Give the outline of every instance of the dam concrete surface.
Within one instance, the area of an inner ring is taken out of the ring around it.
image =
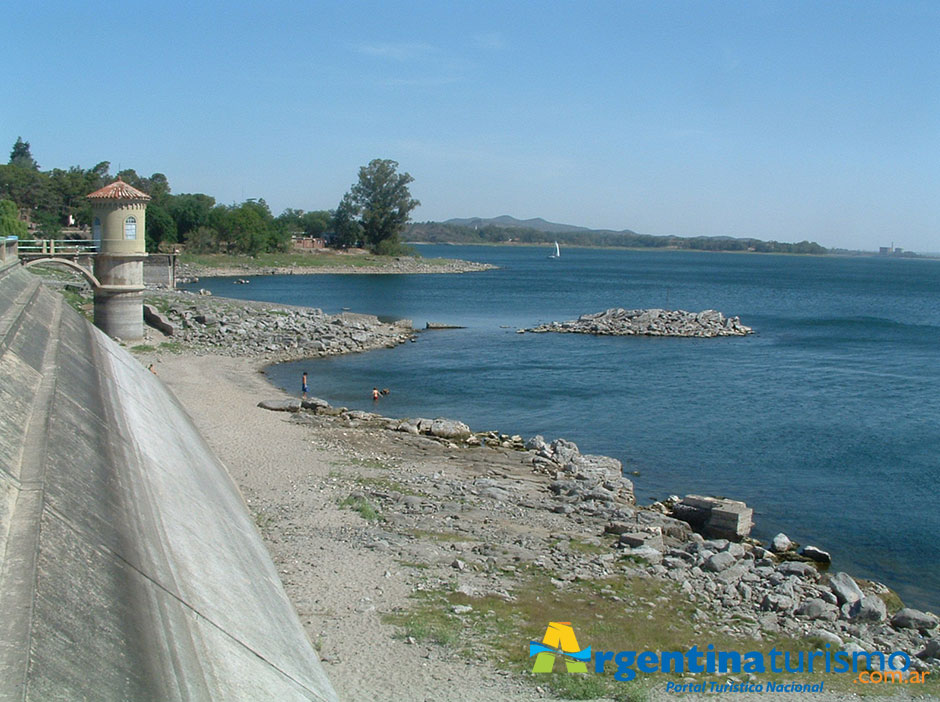
[[[338,699],[290,603],[238,489],[172,393],[123,348],[94,327],[13,260],[0,265],[0,700],[334,700]]]

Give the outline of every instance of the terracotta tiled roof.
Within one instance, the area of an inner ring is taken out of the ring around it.
[[[116,200],[141,200],[148,201],[151,199],[149,195],[131,186],[120,179],[86,196],[89,199]]]

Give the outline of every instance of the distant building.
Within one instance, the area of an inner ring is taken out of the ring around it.
[[[293,249],[312,250],[322,249],[326,247],[326,241],[324,238],[316,237],[294,236],[292,240]]]

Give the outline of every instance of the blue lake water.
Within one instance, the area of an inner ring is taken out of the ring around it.
[[[319,307],[332,314],[342,309],[413,320],[418,329],[428,321],[464,325],[465,329],[421,333],[417,343],[366,354],[277,365],[267,371],[273,383],[297,392],[301,370],[309,372],[311,393],[338,405],[372,410],[371,387],[388,387],[393,392],[378,403],[378,411],[389,416],[445,416],[465,420],[473,429],[573,439],[584,452],[616,456],[635,477],[638,501],[645,502],[671,494],[704,493],[742,499],[755,509],[755,536],[767,539],[782,530],[795,540],[832,551],[835,568],[890,584],[909,605],[940,611],[940,262],[909,259],[816,257],[573,249],[550,261],[548,248],[421,246],[422,254],[494,262],[500,270],[464,275],[346,275],[253,277],[250,285],[234,285],[231,279],[208,279],[196,284],[220,295]],[[516,333],[517,328],[611,308],[718,309],[758,331],[748,338],[676,339]]]

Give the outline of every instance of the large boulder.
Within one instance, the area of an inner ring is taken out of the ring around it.
[[[729,551],[722,551],[711,556],[706,560],[702,566],[703,570],[714,572],[720,572],[733,565],[736,559]]]
[[[819,563],[827,564],[831,563],[831,554],[816,547],[807,545],[799,552],[805,557]]]
[[[891,620],[891,625],[896,629],[904,628],[922,630],[926,631],[937,627],[940,620],[937,616],[929,612],[925,612],[911,608],[903,608],[894,615]]]
[[[539,435],[535,435],[525,442],[525,448],[528,450],[539,451],[548,447],[548,445],[543,436]]]
[[[761,611],[791,612],[795,606],[793,599],[787,595],[779,593],[772,592],[765,595],[760,605]]]
[[[850,605],[844,605],[848,610],[848,618],[853,621],[868,623],[876,623],[884,621],[887,616],[886,607],[884,601],[879,597],[875,595],[863,595],[863,597]]]
[[[862,591],[851,576],[844,572],[838,572],[830,578],[829,584],[830,588],[835,595],[840,605],[845,604],[852,605],[857,601],[862,599],[863,595]]]
[[[460,421],[438,418],[433,420],[428,433],[434,436],[447,439],[458,439],[465,438],[471,434],[469,426]]]
[[[773,537],[770,546],[770,550],[775,553],[784,553],[794,548],[795,546],[785,533],[779,533]]]
[[[815,567],[809,563],[797,561],[787,561],[782,563],[777,567],[777,571],[786,575],[795,575],[802,578],[817,579],[819,574]]]
[[[660,552],[664,551],[663,535],[655,529],[650,529],[645,531],[636,531],[621,533],[619,539],[619,544],[630,548],[647,547],[654,549]]]
[[[322,409],[329,408],[330,406],[328,402],[320,398],[313,397],[309,397],[301,400],[301,407],[304,409],[310,409],[315,411]]]
[[[915,655],[921,659],[926,659],[931,658],[940,659],[940,640],[936,639],[930,639],[924,648]]]
[[[553,441],[550,446],[550,450],[553,458],[556,462],[563,465],[569,462],[576,456],[581,455],[578,446],[573,442],[560,438]]]
[[[794,613],[798,616],[813,620],[822,620],[835,621],[838,617],[838,610],[835,606],[830,604],[819,598],[811,598],[803,601]],[[841,640],[838,644],[841,645]]]

